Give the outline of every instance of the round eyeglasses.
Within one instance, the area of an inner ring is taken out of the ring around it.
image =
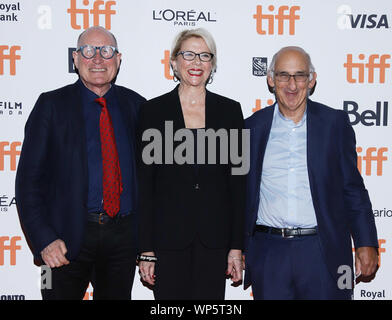
[[[275,78],[276,76],[277,81],[282,82],[289,82],[292,76],[294,78],[295,82],[304,82],[308,79],[309,75],[310,74],[304,73],[300,73],[291,75],[291,74],[285,72],[281,72],[279,73],[275,73]]]
[[[99,50],[100,56],[104,59],[110,59],[115,55],[113,54],[118,53],[118,49],[112,46],[99,46],[83,45],[76,49],[76,53],[80,51],[83,57],[87,59],[91,59],[95,57],[96,55],[96,50]]]
[[[181,51],[177,53],[176,56],[181,55],[185,59],[183,60],[192,61],[196,58],[197,55],[199,57],[200,61],[207,62],[211,61],[213,59],[214,55],[214,54],[206,52],[198,53],[196,53],[192,51]]]

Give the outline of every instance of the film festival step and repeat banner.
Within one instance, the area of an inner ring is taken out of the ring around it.
[[[370,1],[362,0],[318,0],[276,1],[272,0],[218,1],[201,0],[195,1],[170,0],[165,1],[93,0],[0,0],[0,300],[40,299],[40,269],[33,265],[33,260],[18,220],[14,188],[15,175],[24,136],[24,125],[40,93],[51,90],[76,81],[77,77],[72,64],[72,52],[75,48],[78,35],[89,26],[100,25],[110,29],[116,36],[123,59],[117,83],[133,89],[149,99],[171,90],[175,85],[169,66],[170,47],[176,34],[186,28],[204,27],[210,31],[216,40],[218,51],[218,67],[214,82],[207,87],[212,91],[239,101],[245,117],[274,102],[274,97],[268,91],[266,83],[266,69],[274,53],[283,46],[296,45],[303,47],[311,56],[318,75],[316,89],[312,99],[348,112],[357,137],[358,165],[370,194],[378,231],[380,268],[375,280],[368,284],[360,283],[355,288],[355,299],[392,299],[392,293],[392,200],[390,186],[392,179],[392,115],[389,111],[389,104],[392,100],[392,2],[387,0]],[[252,299],[251,289],[233,288],[227,281],[227,299]],[[152,291],[140,284],[139,277],[135,275],[133,299],[153,299]],[[92,287],[88,288],[85,298],[92,299]]]

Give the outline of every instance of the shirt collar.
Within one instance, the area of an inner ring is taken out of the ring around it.
[[[78,82],[78,84],[80,88],[83,99],[86,102],[91,102],[98,98],[99,98],[99,96],[85,86],[83,82],[79,79]],[[107,100],[108,100],[112,99],[114,90],[113,87],[115,86],[111,85],[109,90],[107,91],[103,97]]]
[[[306,122],[307,114],[307,104],[305,110],[305,111],[301,119],[298,123],[294,123],[294,121],[285,117],[280,111],[279,108],[278,104],[276,101],[275,108],[274,117],[279,117],[280,121],[286,126],[291,128],[295,128],[300,127]]]

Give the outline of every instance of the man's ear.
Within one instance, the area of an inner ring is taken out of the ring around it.
[[[75,51],[73,51],[72,53],[73,61],[76,68],[78,64],[78,53]]]
[[[313,72],[313,77],[311,81],[310,81],[308,85],[309,91],[309,96],[313,94],[315,90],[317,83],[316,78],[317,80],[317,73],[315,72]]]
[[[274,80],[269,76],[267,76],[267,83],[268,89],[270,93],[274,93],[274,85],[275,87]]]
[[[118,67],[120,67],[122,60],[122,54],[120,53],[118,53],[116,57],[118,63]]]

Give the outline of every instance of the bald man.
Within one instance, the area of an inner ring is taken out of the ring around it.
[[[352,299],[354,274],[362,280],[368,280],[375,274],[378,261],[378,241],[371,203],[356,164],[355,136],[346,113],[312,101],[307,97],[314,92],[317,76],[309,55],[300,47],[284,47],[275,54],[269,67],[267,81],[270,91],[275,94],[276,101],[273,105],[259,111],[246,120],[245,127],[251,129],[250,168],[247,184],[247,196],[245,254],[246,267],[245,286],[252,285],[254,299]],[[355,247],[355,274],[353,268],[351,238]]]
[[[36,264],[50,267],[51,286],[42,287],[42,299],[82,299],[90,282],[94,288],[93,299],[130,299],[135,270],[136,244],[137,189],[135,165],[135,132],[139,106],[146,100],[134,91],[114,84],[120,66],[121,58],[114,35],[102,27],[92,27],[82,32],[78,39],[77,48],[73,54],[74,64],[80,78],[75,83],[40,95],[26,123],[25,135],[16,178],[16,196],[21,224],[34,256]]]

